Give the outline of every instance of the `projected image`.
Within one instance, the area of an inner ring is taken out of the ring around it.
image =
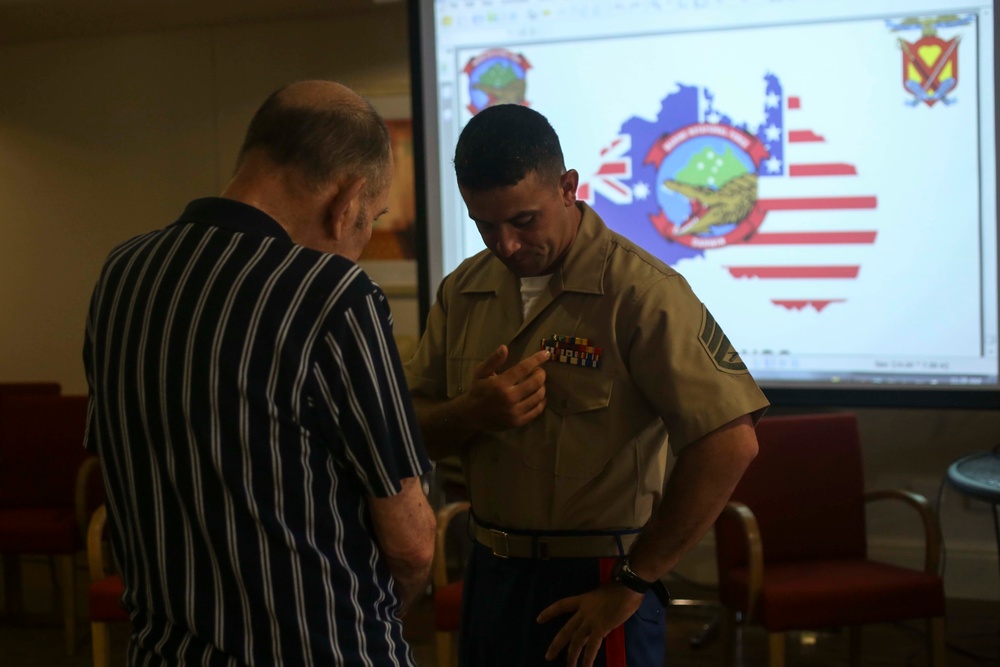
[[[531,0],[499,4],[485,0],[437,0],[424,25],[433,27],[421,68],[431,85],[425,128],[436,148],[427,155],[430,296],[444,275],[485,247],[455,185],[451,160],[459,133],[471,117],[494,104],[525,104],[545,114],[561,138],[567,166],[580,172],[578,199],[590,205],[609,227],[682,273],[725,330],[757,379],[771,387],[869,387],[875,384],[998,390],[997,180],[994,45],[997,21],[992,0],[941,0],[932,7],[922,0],[714,0],[710,3]]]
[[[568,166],[581,171],[579,198],[592,205],[611,228],[627,236],[684,274],[737,342],[748,363],[797,366],[802,355],[942,354],[978,357],[982,351],[978,100],[976,85],[961,86],[958,73],[975,82],[978,70],[975,17],[970,14],[764,28],[491,48],[458,52],[466,75],[467,115],[493,103],[528,103],[548,117],[564,141]],[[927,318],[928,307],[951,302],[948,318]],[[468,255],[483,248],[471,234]]]

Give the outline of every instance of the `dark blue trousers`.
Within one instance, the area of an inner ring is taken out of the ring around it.
[[[462,623],[459,663],[463,667],[551,667],[565,664],[565,650],[553,663],[544,659],[547,648],[569,616],[563,616],[543,625],[536,623],[538,613],[557,600],[589,591],[602,585],[602,559],[586,558],[564,558],[547,560],[518,558],[504,559],[495,556],[485,546],[475,543],[467,566],[463,592]],[[663,667],[665,655],[665,614],[663,606],[653,593],[649,592],[636,614],[623,625],[624,641],[609,638],[601,648],[594,667]],[[610,561],[603,569],[609,571]]]

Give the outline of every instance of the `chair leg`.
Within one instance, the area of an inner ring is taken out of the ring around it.
[[[94,667],[110,667],[109,643],[109,625],[106,623],[92,622],[91,627],[93,654],[93,661]]]
[[[769,667],[785,667],[785,633],[781,632],[769,633]]]
[[[737,625],[734,612],[727,607],[723,607],[720,614],[722,643],[723,653],[723,665],[730,667],[737,667],[736,657],[737,635]]]
[[[849,663],[851,667],[860,667],[861,663],[862,633],[862,626],[849,626],[848,630],[849,634]]]
[[[74,555],[59,555],[55,557],[58,573],[58,585],[61,590],[61,605],[65,630],[66,655],[71,656],[75,653],[76,641],[75,574]]]
[[[55,556],[50,555],[45,557],[49,570],[50,579],[52,583],[52,591],[51,606],[53,610],[63,610],[63,599],[62,594],[64,590],[62,574],[59,568],[59,564]]]
[[[445,631],[436,631],[436,638],[437,662],[438,667],[451,667],[453,648],[452,633]]]
[[[12,553],[3,553],[3,560],[4,581],[5,599],[5,611],[11,615],[19,615],[23,609],[23,602],[20,555]]]
[[[928,620],[929,654],[931,667],[945,667],[946,662],[945,621],[943,617],[935,617]]]

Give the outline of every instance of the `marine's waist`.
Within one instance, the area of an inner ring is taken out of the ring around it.
[[[588,558],[615,557],[627,554],[642,528],[603,529],[599,530],[523,530],[506,528],[485,523],[470,514],[470,529],[474,538],[482,545],[492,550],[494,555],[503,558]]]

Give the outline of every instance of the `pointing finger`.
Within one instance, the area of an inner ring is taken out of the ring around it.
[[[551,358],[551,353],[546,350],[542,350],[522,360],[517,364],[503,373],[514,383],[518,383],[530,375],[533,371],[541,366]]]
[[[506,345],[500,345],[493,353],[474,367],[473,374],[476,379],[482,379],[490,376],[496,373],[500,369],[507,358],[508,354],[508,349]]]

